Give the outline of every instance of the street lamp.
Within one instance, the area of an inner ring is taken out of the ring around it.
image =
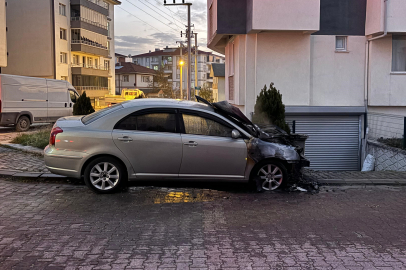
[[[183,99],[183,84],[182,71],[184,63],[185,62],[181,59],[179,62],[180,68],[180,89],[181,99]]]

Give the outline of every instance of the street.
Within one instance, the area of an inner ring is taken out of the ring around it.
[[[50,183],[40,183],[33,181],[13,181],[1,179],[0,187],[0,269],[406,269],[406,216],[404,212],[406,204],[405,187],[372,186],[332,187],[323,187],[319,194],[277,192],[253,193],[245,185],[229,184],[195,184],[179,183],[170,185],[159,183],[147,187],[144,183],[131,185],[128,191],[111,195],[96,195],[80,184]]]

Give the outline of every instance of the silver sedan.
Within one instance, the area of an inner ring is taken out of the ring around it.
[[[247,181],[255,179],[261,190],[273,190],[287,182],[288,172],[297,164],[306,165],[307,161],[296,146],[271,142],[263,139],[265,133],[255,126],[236,108],[226,103],[220,106],[195,102],[164,99],[139,99],[121,103],[86,116],[65,117],[58,120],[53,127],[50,138],[50,143],[44,150],[46,167],[53,173],[75,178],[83,177],[87,186],[96,193],[112,193],[124,187],[128,180],[145,180],[149,179],[172,180],[182,179],[195,180],[214,180]]]

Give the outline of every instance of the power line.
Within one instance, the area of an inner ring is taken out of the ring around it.
[[[145,11],[132,3],[132,2],[129,1],[131,0],[126,0],[128,3],[135,7],[139,9],[148,15],[152,17],[156,20],[160,22],[173,30],[177,32],[178,32],[178,30],[170,26],[166,23],[160,20],[154,16]]]
[[[170,12],[177,16],[182,20],[185,18],[181,18],[178,14],[174,12],[166,6],[165,6]],[[158,0],[155,0],[156,3],[161,4]],[[179,7],[177,7],[178,13],[179,11]]]
[[[176,23],[176,21],[180,23],[182,27],[179,28],[182,28],[183,29],[184,23],[176,19],[170,14],[167,13],[161,9],[156,6],[155,6],[151,3],[149,1],[145,1],[145,2],[141,0],[138,0],[145,5],[147,4],[144,3],[148,3],[150,5],[156,9],[157,10],[152,9],[159,14],[158,12],[157,11],[158,9],[161,13],[162,11],[161,15],[160,13],[161,17],[163,12],[163,14],[164,14],[169,17],[172,17],[172,19],[176,26],[178,27],[180,26]],[[151,9],[153,8],[148,7]]]
[[[134,17],[148,25],[153,28],[162,33],[166,34],[168,34],[151,25],[145,21],[141,19],[135,15],[122,8],[119,6],[117,6],[117,7],[126,12],[130,15]],[[175,38],[174,38],[175,40],[177,39]]]

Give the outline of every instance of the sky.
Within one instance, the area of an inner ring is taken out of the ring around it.
[[[115,52],[126,55],[135,55],[149,52],[149,50],[154,51],[156,47],[161,49],[167,46],[172,47],[180,46],[175,41],[186,41],[185,37],[180,36],[181,31],[185,32],[187,23],[187,6],[163,6],[163,0],[121,0],[122,4],[115,7]],[[192,31],[198,34],[198,45],[200,50],[211,51],[207,47],[207,0],[186,0],[185,2],[192,3],[191,10],[191,23],[194,24]],[[173,0],[167,0],[167,3],[173,3]],[[183,0],[176,0],[180,4]],[[191,43],[194,45],[194,38]]]

